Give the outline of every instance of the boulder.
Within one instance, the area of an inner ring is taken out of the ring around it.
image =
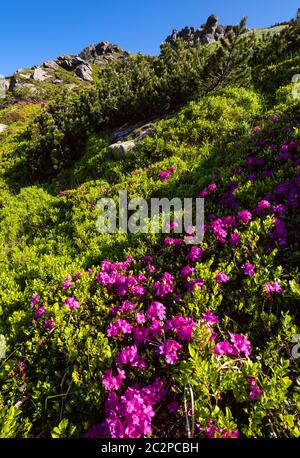
[[[9,91],[17,90],[22,89],[27,89],[32,93],[34,93],[36,91],[36,87],[34,84],[25,82],[22,82],[18,80],[18,74],[14,74],[10,79],[9,84]]]
[[[37,67],[34,71],[32,78],[36,81],[43,82],[48,80],[51,79],[51,75],[50,75],[40,67]]]
[[[0,124],[0,133],[4,132],[7,128],[8,130],[8,126],[4,124]]]
[[[10,82],[10,80],[2,77],[0,77],[0,99],[5,97],[7,90],[9,90]]]
[[[129,53],[118,46],[119,45],[112,44],[106,41],[103,41],[97,44],[93,44],[83,49],[83,51],[78,56],[85,61],[92,62],[96,64],[99,60],[100,57],[106,57],[111,58],[112,56],[116,57],[115,54],[119,57],[128,57]]]
[[[133,151],[136,145],[135,141],[131,140],[126,141],[112,144],[109,147],[115,159],[121,159],[129,155],[133,154]]]
[[[32,78],[32,73],[18,73],[18,76],[24,79],[28,80]]]
[[[85,63],[87,64],[82,64],[78,66],[75,70],[75,74],[81,79],[85,81],[93,81],[92,73],[92,69],[89,64]]]
[[[83,59],[76,55],[61,55],[63,56],[59,56],[56,62],[57,64],[66,70],[71,71],[75,70],[77,67],[81,65],[86,63]]]
[[[46,61],[43,63],[43,67],[47,69],[54,70],[58,69],[58,64],[53,60],[48,60],[50,61]]]

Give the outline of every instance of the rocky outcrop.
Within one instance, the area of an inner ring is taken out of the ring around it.
[[[43,63],[43,67],[46,69],[55,70],[57,70],[59,66],[58,65],[54,60],[49,60],[51,61],[46,61]]]
[[[131,140],[127,140],[129,141],[120,142],[113,144],[110,145],[109,148],[111,150],[112,154],[115,159],[121,159],[133,153],[133,151],[136,145],[135,141]]]
[[[129,57],[129,53],[121,48],[117,45],[112,44],[106,41],[103,41],[97,44],[93,44],[85,48],[79,55],[79,57],[86,61],[91,62],[95,64],[103,63],[103,59],[102,61],[101,58],[109,59]]]
[[[204,45],[216,42],[223,38],[227,36],[234,30],[233,26],[225,26],[218,23],[218,17],[212,14],[207,20],[207,22],[197,29],[193,27],[186,27],[178,32],[176,29],[173,30],[171,35],[167,37],[165,41],[173,46],[181,39],[187,44],[192,46],[198,43]]]
[[[89,64],[85,63],[80,65],[75,69],[75,74],[81,79],[85,81],[93,81],[92,70],[92,69]]]
[[[52,78],[52,75],[51,75],[40,67],[36,67],[32,75],[32,79],[33,79],[36,81],[43,82],[48,80]]]
[[[109,146],[113,156],[117,159],[122,159],[134,153],[134,149],[141,140],[146,137],[154,134],[153,123],[149,123],[144,125],[126,126],[117,130],[113,136],[114,143]]]
[[[27,69],[16,71],[11,77],[7,78],[7,90],[12,91],[21,89],[25,89],[33,94],[38,91],[38,87],[33,82],[46,82],[58,85],[62,85],[71,90],[77,86],[76,83],[65,81],[62,74],[57,71],[61,68],[71,73],[78,78],[78,85],[80,82],[93,82],[93,70],[91,64],[102,66],[106,65],[109,61],[126,58],[131,54],[125,51],[117,45],[103,41],[97,44],[93,44],[87,47],[78,55],[66,54],[60,56],[55,60],[46,60],[40,65]],[[0,94],[5,91],[0,89]]]
[[[11,91],[23,89],[27,89],[30,93],[34,93],[35,92],[37,88],[36,87],[33,83],[25,82],[24,82],[18,78],[20,78],[20,74],[16,72],[10,79],[9,82],[9,91]]]
[[[59,56],[56,62],[59,66],[66,70],[71,71],[75,70],[79,65],[85,64],[85,61],[82,59],[77,55],[63,55]]]

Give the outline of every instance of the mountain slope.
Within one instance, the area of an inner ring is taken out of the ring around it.
[[[0,136],[0,331],[6,339],[6,355],[1,364],[0,437],[181,437],[185,434],[197,437],[300,437],[297,343],[295,339],[300,325],[299,224],[300,106],[296,86],[290,82],[299,64],[299,25],[295,22],[279,34],[281,48],[274,46],[278,39],[274,35],[259,41],[248,34],[243,21],[237,33],[209,46],[192,47],[163,45],[159,57],[132,56],[106,64],[94,86],[66,93],[45,103],[19,102],[0,111],[0,122],[9,126]],[[99,216],[98,199],[111,197],[117,204],[121,190],[127,190],[129,198],[170,198],[205,197],[205,235],[202,244],[191,246],[185,243],[189,233],[176,233],[176,223],[171,223],[170,234],[99,233],[95,224]],[[130,153],[116,159],[111,144],[133,141]],[[131,130],[152,120],[145,136],[136,140],[142,132]],[[188,388],[195,398],[185,410],[184,396]],[[185,427],[185,417],[192,408],[189,434]]]

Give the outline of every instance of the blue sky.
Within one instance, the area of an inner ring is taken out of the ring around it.
[[[218,14],[221,24],[236,24],[244,14],[248,17],[248,27],[261,27],[268,26],[280,21],[288,20],[294,17],[300,4],[299,0],[211,0],[207,1],[197,0],[87,0],[81,1],[71,0],[31,0],[27,2],[23,0],[3,1],[0,8],[1,19],[0,24],[0,74],[10,75],[17,69],[33,66],[47,59],[55,58],[64,53],[77,53],[87,45],[104,40],[111,41],[132,52],[140,52],[157,55],[161,43],[173,28],[179,29],[187,25],[199,27],[211,13]]]

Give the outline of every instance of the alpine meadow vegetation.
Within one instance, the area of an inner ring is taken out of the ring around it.
[[[300,90],[297,95],[292,77],[300,71],[300,19],[285,25],[280,32],[261,36],[247,29],[244,18],[229,36],[214,44],[189,46],[180,39],[176,45],[162,44],[159,56],[132,55],[102,66],[94,85],[47,94],[39,101],[21,100],[0,109],[0,122],[9,126],[0,136],[0,333],[5,337],[6,353],[0,361],[0,437],[37,438],[101,437],[122,438],[160,437],[251,438],[300,438],[300,398],[299,357],[291,355],[300,333],[299,212],[300,182]],[[101,234],[96,230],[97,202],[102,196],[117,199],[120,190],[127,189],[128,198],[205,198],[204,242],[194,246],[185,243],[193,233],[175,234],[176,219],[170,224],[171,234]],[[117,128],[152,121],[153,132],[136,144],[133,154],[117,160],[110,149]]]

